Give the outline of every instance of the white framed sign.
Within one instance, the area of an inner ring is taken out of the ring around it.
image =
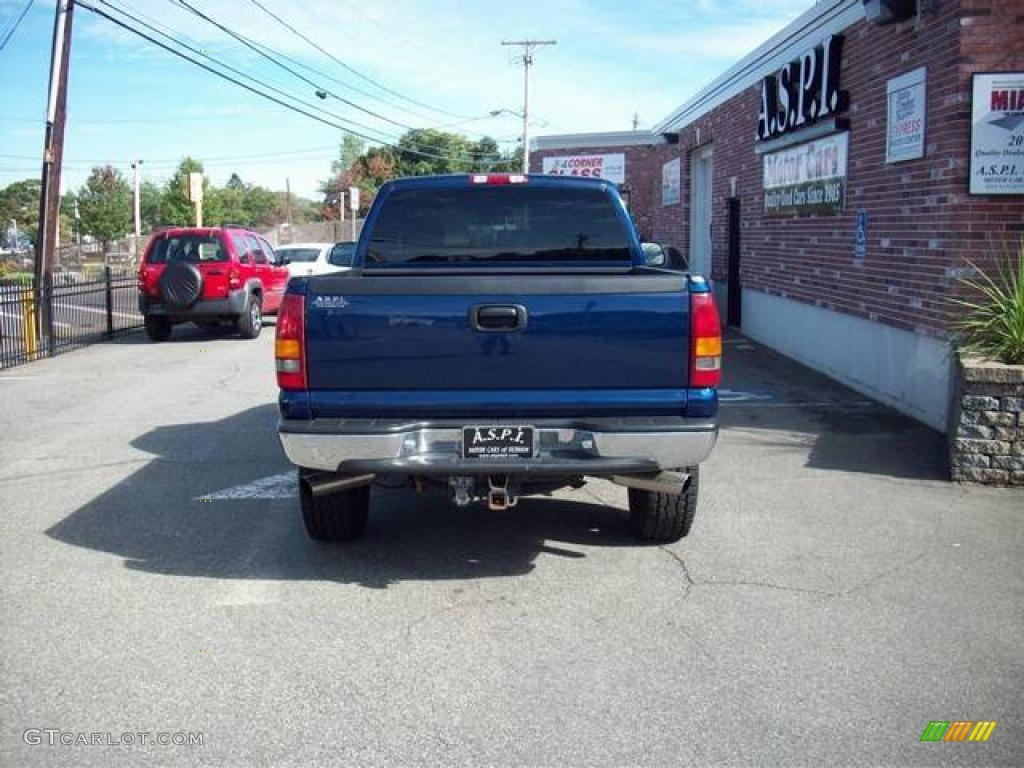
[[[577,176],[593,178],[600,178],[618,184],[625,184],[625,154],[610,154],[581,155],[550,157],[543,158],[543,173],[548,174]]]
[[[926,68],[922,67],[887,81],[887,123],[886,164],[921,158],[925,153],[926,89]]]
[[[969,194],[985,195],[1024,194],[1024,72],[1003,72],[999,73],[975,73],[972,78],[972,113],[969,170]]]
[[[681,176],[681,162],[679,157],[667,163],[663,164],[662,169],[661,185],[662,193],[662,205],[664,206],[679,203],[681,198],[680,192]]]
[[[848,132],[841,132],[763,155],[764,210],[767,216],[783,216],[806,213],[819,213],[826,214],[842,212],[845,202],[848,150]]]

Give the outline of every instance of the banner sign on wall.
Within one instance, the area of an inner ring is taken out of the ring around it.
[[[782,216],[806,213],[835,213],[844,210],[848,149],[848,132],[843,132],[763,155],[763,180],[765,213],[770,216]]]
[[[681,163],[679,157],[662,165],[662,206],[679,203],[680,201],[680,189]]]
[[[595,178],[601,178],[617,184],[625,184],[625,155],[619,154],[583,155],[552,157],[544,157],[543,162],[543,173],[548,174],[577,176]]]
[[[973,74],[969,193],[974,194],[1024,194],[1024,72]]]
[[[924,157],[925,139],[926,96],[926,71],[923,67],[888,81],[887,86],[888,107],[887,126],[886,162],[891,163]]]

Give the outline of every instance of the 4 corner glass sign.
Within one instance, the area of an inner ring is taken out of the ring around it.
[[[1024,194],[1024,72],[980,73],[973,75],[969,193],[974,194]]]
[[[806,213],[841,213],[845,205],[848,150],[848,132],[842,132],[763,155],[764,210],[768,216],[782,216]]]

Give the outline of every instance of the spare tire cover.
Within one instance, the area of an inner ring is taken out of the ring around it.
[[[185,262],[171,262],[164,270],[159,280],[160,292],[165,304],[174,309],[187,309],[196,303],[202,294],[202,275],[195,265]]]

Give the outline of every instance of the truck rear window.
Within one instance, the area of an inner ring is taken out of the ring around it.
[[[631,260],[628,232],[611,197],[601,189],[545,188],[514,185],[500,185],[459,189],[398,189],[388,196],[373,227],[366,251],[366,266],[406,265],[443,266],[454,264],[483,264],[615,262],[628,264]]]

